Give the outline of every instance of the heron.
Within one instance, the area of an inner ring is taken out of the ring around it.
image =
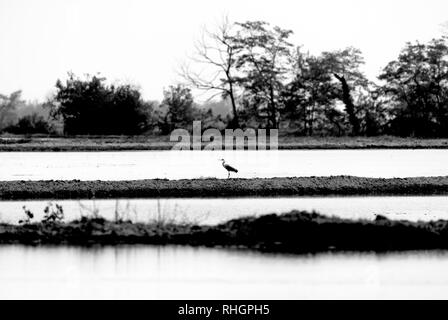
[[[28,220],[30,220],[34,218],[34,214],[28,209],[27,210],[26,206],[24,206],[22,207],[26,215]]]
[[[227,164],[226,164],[224,159],[220,159],[221,162],[222,160],[222,165],[228,172],[228,178],[230,178],[230,173],[233,172],[238,173],[238,170]]]

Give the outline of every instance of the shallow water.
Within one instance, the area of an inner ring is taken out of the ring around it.
[[[361,218],[372,219],[378,214],[384,215],[392,219],[404,219],[413,221],[426,220],[448,219],[448,196],[392,196],[390,197],[274,197],[252,198],[197,198],[187,199],[183,198],[171,199],[149,199],[87,200],[55,200],[52,204],[59,204],[63,207],[66,220],[70,221],[85,216],[92,216],[96,210],[99,215],[111,220],[115,219],[115,211],[121,218],[141,222],[148,222],[152,220],[159,220],[181,222],[190,222],[202,224],[215,224],[239,217],[275,213],[283,213],[296,210],[316,211],[323,214],[355,219]],[[17,223],[24,215],[23,207],[24,205],[35,214],[35,219],[40,220],[43,216],[43,211],[48,201],[37,200],[39,201],[0,201],[0,221],[12,223]]]
[[[383,255],[369,254],[323,254],[312,256],[285,256],[201,248],[177,247],[127,246],[99,248],[54,247],[0,246],[0,299],[377,299],[448,299],[448,254],[444,252],[413,252]]]
[[[448,299],[448,252],[411,252],[382,255],[372,254],[325,254],[301,256],[264,254],[213,249],[182,247],[127,246],[96,248],[62,247],[33,247],[10,245],[0,247],[0,299],[347,299]],[[174,152],[170,151],[27,153],[22,152],[0,153],[0,180],[41,180],[59,179],[104,180],[127,180],[153,178],[166,178],[173,179],[211,177],[223,178],[227,176],[218,159],[223,157],[232,165],[239,169],[238,177],[250,178],[259,177],[353,175],[371,177],[403,177],[448,175],[448,150],[287,150],[260,152],[239,151],[227,152]],[[323,214],[351,218],[373,219],[377,213],[393,219],[420,220],[448,219],[448,196],[413,197],[289,197],[267,198],[197,199],[132,199],[84,201],[58,200],[53,202],[63,205],[66,220],[76,219],[83,215],[92,215],[97,209],[101,216],[112,219],[117,211],[122,218],[145,222],[156,219],[194,222],[204,224],[214,224],[242,216],[286,212],[292,210],[314,210]],[[1,201],[0,206],[0,220],[15,223],[23,216],[22,206],[26,205],[40,219],[47,201]]]
[[[448,150],[427,149],[423,150],[388,150],[290,150],[268,151],[133,151],[107,152],[0,152],[0,180],[46,180],[57,179],[68,180],[72,179],[89,180],[131,180],[157,178],[180,179],[202,178],[206,177],[227,178],[227,173],[218,159],[225,158],[227,162],[239,170],[235,177],[248,178],[347,175],[371,177],[383,177],[448,176]]]

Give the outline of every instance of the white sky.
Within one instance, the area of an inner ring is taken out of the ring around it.
[[[372,80],[387,62],[395,58],[406,41],[420,40],[425,41],[440,35],[442,23],[448,21],[448,0],[224,0],[156,0],[0,0],[0,93],[8,93],[22,88],[24,98],[42,100],[51,92],[57,79],[64,78],[70,70],[80,75],[87,73],[94,74],[98,72],[112,81],[118,80],[131,82],[141,87],[146,99],[161,99],[163,88],[180,80],[176,72],[179,66],[193,50],[193,42],[199,37],[202,25],[213,26],[226,14],[232,21],[263,20],[294,31],[293,42],[315,53],[352,46],[358,47],[363,51],[366,62],[365,72]]]

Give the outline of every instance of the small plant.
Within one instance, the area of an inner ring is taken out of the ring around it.
[[[122,221],[122,219],[120,215],[119,208],[119,202],[120,201],[116,200],[115,205],[114,217],[114,221],[117,223]]]
[[[84,205],[83,203],[79,201],[78,203],[80,210],[80,212],[81,216],[85,216],[96,219],[99,218],[100,218],[99,209],[96,204],[95,200],[93,200],[92,205],[90,208],[88,205]],[[87,214],[84,213],[88,212],[87,213]]]
[[[149,219],[149,223],[156,225],[158,227],[163,227],[171,225],[179,224],[183,226],[192,225],[196,222],[190,217],[181,209],[177,203],[174,206],[174,208],[167,208],[166,204],[162,206],[160,199],[157,199],[157,210],[153,219]]]
[[[21,207],[23,208],[25,214],[25,218],[18,221],[20,225],[21,224],[29,224],[34,217],[34,215],[30,210],[26,208],[26,206]]]
[[[135,214],[134,215],[134,221],[137,221],[137,210],[135,206],[131,207],[130,201],[127,201],[125,207],[121,209],[120,205],[119,200],[116,200],[115,205],[114,217],[114,221],[117,223],[121,223],[127,220],[127,221],[131,221],[131,213]]]
[[[57,204],[53,205],[53,203],[49,202],[47,206],[45,207],[44,212],[45,213],[44,217],[42,221],[44,223],[52,223],[61,222],[64,218],[64,214],[62,206]]]

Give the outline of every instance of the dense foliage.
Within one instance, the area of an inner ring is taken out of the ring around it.
[[[215,32],[207,31],[197,47],[197,56],[193,61],[202,68],[206,65],[212,73],[197,72],[190,68],[183,68],[182,74],[187,83],[170,86],[164,90],[162,103],[144,101],[139,89],[132,85],[108,85],[105,78],[90,75],[82,79],[70,73],[65,81],[57,80],[55,95],[46,103],[36,107],[21,100],[21,92],[17,91],[8,96],[0,94],[0,130],[16,133],[49,133],[59,126],[67,135],[138,135],[146,132],[168,134],[176,128],[191,129],[193,120],[202,120],[202,128],[278,128],[280,133],[304,136],[362,136],[393,135],[407,137],[448,137],[448,38],[443,36],[424,43],[407,43],[394,61],[389,62],[378,77],[377,82],[369,80],[362,72],[364,60],[361,50],[353,47],[313,54],[290,42],[292,31],[260,21],[250,21],[232,24],[227,21]],[[216,92],[211,96],[221,96],[221,101],[209,101],[201,105],[194,102],[192,88]],[[48,109],[52,117],[48,124]]]
[[[140,134],[147,130],[149,124],[152,105],[142,100],[140,91],[136,88],[130,85],[105,85],[105,78],[101,78],[96,76],[88,76],[85,80],[77,78],[72,74],[69,74],[68,80],[64,83],[58,79],[56,86],[57,91],[51,102],[52,115],[56,117],[60,116],[64,123],[64,132],[71,135],[78,134],[104,134],[133,135]]]
[[[427,44],[407,43],[397,60],[390,62],[379,77],[386,82],[383,89],[385,96],[389,99],[390,107],[393,111],[393,117],[391,123],[392,132],[399,135],[410,136],[448,136],[448,48],[446,39],[434,39]]]
[[[396,61],[390,62],[380,75],[378,84],[368,80],[362,71],[364,61],[361,50],[352,47],[313,55],[306,52],[299,46],[295,48],[290,42],[291,30],[286,30],[262,21],[249,21],[242,23],[235,23],[231,28],[226,24],[216,33],[208,33],[211,43],[201,48],[213,48],[215,39],[224,39],[227,46],[232,48],[231,55],[225,56],[232,62],[224,65],[228,68],[216,79],[228,79],[227,74],[231,72],[233,83],[232,91],[238,103],[238,115],[240,126],[271,128],[278,128],[301,135],[363,135],[370,136],[384,134],[423,137],[448,137],[448,102],[447,98],[448,80],[448,46],[446,37],[435,39],[426,44],[408,42]],[[198,89],[229,88],[229,81],[221,82],[221,86],[200,87],[198,83],[214,83],[210,79],[199,82],[196,77],[186,77]],[[218,65],[210,52],[207,57],[211,67]],[[221,32],[225,26],[227,32]]]
[[[8,127],[3,130],[7,132],[15,134],[50,134],[54,132],[50,125],[48,121],[46,121],[44,117],[34,112],[33,114],[25,116],[19,119],[17,123]]]

